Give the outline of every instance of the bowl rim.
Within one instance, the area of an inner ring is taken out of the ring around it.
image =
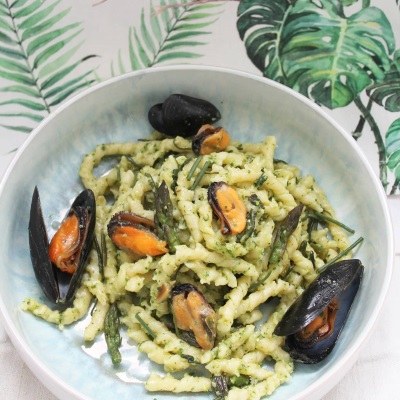
[[[376,304],[365,328],[355,342],[341,358],[321,376],[305,389],[291,397],[290,400],[300,400],[308,398],[318,392],[325,393],[338,383],[341,378],[355,361],[358,354],[372,332],[387,295],[393,272],[394,254],[394,239],[393,226],[388,207],[386,195],[380,182],[366,156],[344,128],[323,109],[307,97],[284,85],[270,79],[247,72],[230,68],[207,65],[173,65],[169,66],[153,67],[127,73],[104,81],[84,90],[66,101],[42,120],[18,149],[14,157],[7,168],[0,182],[0,199],[14,167],[25,150],[40,133],[46,125],[74,103],[79,101],[90,94],[123,80],[129,80],[143,75],[186,70],[210,72],[218,72],[256,81],[263,85],[270,86],[287,93],[321,116],[340,133],[360,159],[367,171],[374,184],[384,216],[384,222],[388,237],[386,249],[388,257],[385,275],[380,293]],[[11,315],[5,306],[0,293],[0,316],[3,320],[5,329],[10,339],[25,363],[36,377],[55,395],[70,396],[78,400],[93,400],[62,380],[35,355],[12,322]]]

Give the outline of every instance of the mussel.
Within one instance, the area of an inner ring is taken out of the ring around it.
[[[70,305],[80,284],[94,236],[94,230],[96,218],[96,210],[94,194],[90,189],[85,190],[78,195],[53,238],[49,244],[37,187],[35,187],[32,198],[29,225],[29,241],[31,258],[36,278],[47,298],[61,307],[66,307]]]
[[[230,137],[228,133],[224,128],[220,127],[215,127],[209,124],[207,124],[202,126],[194,137],[192,141],[192,148],[193,152],[197,155],[206,155],[211,153],[225,150],[228,146],[230,142]]]
[[[236,190],[228,185],[224,182],[212,182],[208,189],[208,202],[221,223],[221,232],[224,234],[233,234],[233,235],[241,233],[246,228],[246,219],[247,213],[245,204],[239,196]]]
[[[153,231],[155,228],[155,224],[152,220],[145,218],[133,213],[125,212],[120,212],[113,216],[107,226],[109,236],[115,245],[122,250],[126,252],[140,256],[156,256],[168,253],[167,242],[159,239]]]
[[[345,323],[362,279],[364,268],[359,259],[351,259],[337,262],[329,266],[320,274],[291,306],[275,329],[274,334],[281,336],[286,336],[285,343],[285,348],[296,361],[312,364],[322,361],[333,349]]]
[[[219,110],[212,104],[205,100],[181,94],[172,94],[162,103],[152,106],[148,113],[148,120],[154,129],[169,136],[180,136],[187,137],[195,135],[201,126],[205,124],[210,124],[218,121],[221,117]]]
[[[192,345],[207,350],[214,348],[216,336],[216,331],[217,317],[216,313],[200,291],[194,286],[190,284],[177,284],[172,288],[170,305],[173,317],[174,323],[178,336]]]

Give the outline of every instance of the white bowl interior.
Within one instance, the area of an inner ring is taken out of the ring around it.
[[[211,100],[220,110],[223,117],[221,123],[236,138],[246,141],[260,141],[267,135],[276,135],[278,145],[276,157],[300,166],[303,172],[313,174],[326,193],[337,211],[338,219],[357,229],[353,240],[362,235],[365,240],[357,254],[366,267],[361,289],[341,338],[330,357],[317,366],[298,366],[290,382],[274,393],[271,399],[311,399],[329,390],[351,363],[370,330],[380,308],[389,282],[392,257],[392,236],[384,196],[375,177],[354,143],[313,104],[280,85],[242,73],[236,73],[214,68],[177,67],[136,73],[107,83],[70,102],[42,124],[17,156],[0,189],[0,223],[3,233],[0,243],[0,304],[8,330],[19,350],[34,372],[60,397],[71,398],[109,399],[113,396],[122,400],[135,398],[146,399],[176,399],[176,395],[145,394],[143,386],[131,382],[144,377],[146,368],[155,369],[142,355],[138,357],[143,366],[137,366],[135,349],[126,347],[127,360],[117,373],[109,364],[108,357],[95,345],[88,349],[83,346],[81,335],[84,324],[79,323],[62,331],[21,311],[20,304],[28,296],[43,297],[35,281],[29,256],[27,228],[31,196],[35,185],[39,187],[47,225],[66,209],[81,188],[78,171],[83,155],[100,143],[130,141],[147,136],[152,130],[147,121],[147,110],[154,104],[163,101],[170,93],[183,93]],[[195,398],[211,398],[204,395]]]

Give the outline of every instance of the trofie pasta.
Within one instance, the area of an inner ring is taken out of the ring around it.
[[[33,299],[26,299],[23,308],[52,323],[65,327],[87,314],[92,303],[91,320],[84,333],[84,340],[91,341],[104,331],[113,362],[118,363],[118,321],[124,325],[131,341],[155,363],[163,365],[166,374],[151,374],[145,384],[147,391],[192,392],[215,392],[217,396],[231,400],[259,399],[269,395],[290,378],[293,371],[293,361],[284,348],[284,338],[274,335],[275,328],[291,304],[317,276],[321,268],[336,257],[347,258],[343,253],[349,246],[346,232],[334,219],[334,211],[312,176],[303,176],[298,168],[283,161],[274,159],[276,139],[271,135],[261,143],[232,143],[225,149],[199,155],[193,154],[191,141],[182,137],[162,138],[154,134],[152,139],[130,143],[101,144],[84,157],[79,174],[85,187],[93,191],[96,201],[96,246],[91,250],[85,274],[72,306],[63,311],[55,311]],[[96,167],[108,157],[115,157],[116,163],[105,175],[96,176]],[[164,196],[169,199],[167,203],[159,203]]]

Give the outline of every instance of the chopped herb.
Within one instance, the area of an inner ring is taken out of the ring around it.
[[[307,213],[310,218],[311,218],[316,220],[320,222],[325,222],[327,221],[332,223],[341,227],[350,233],[353,234],[356,232],[351,228],[331,217],[313,210],[311,212],[311,210]]]
[[[208,169],[212,164],[213,163],[209,160],[207,160],[200,171],[199,172],[195,179],[195,180],[190,188],[190,190],[194,190],[198,185],[206,172]]]
[[[90,315],[93,316],[93,314],[97,305],[98,301],[98,300],[96,297],[95,300],[94,300],[92,308],[90,312]]]
[[[187,176],[187,180],[190,181],[199,165],[202,159],[202,156],[198,156],[200,157],[197,157],[192,166]]]
[[[190,363],[196,363],[196,362],[193,356],[185,354],[180,354],[181,357],[185,359]]]
[[[344,250],[341,252],[335,257],[328,262],[319,269],[319,272],[323,272],[325,270],[331,265],[335,263],[335,262],[339,260],[346,255],[354,248],[364,240],[364,239],[365,238],[361,237],[358,239],[352,244]]]
[[[257,189],[261,188],[264,183],[267,179],[268,178],[265,174],[264,176],[264,172],[262,172],[262,173],[258,179],[254,182],[254,184]]]
[[[150,174],[146,173],[145,175],[149,180],[149,182],[151,186],[154,190],[158,187],[157,186],[153,178]]]
[[[249,199],[250,203],[257,207],[263,208],[263,205],[259,197],[254,193],[255,194],[250,195]]]
[[[231,376],[229,379],[230,386],[238,387],[241,388],[250,384],[251,382],[250,378],[248,376],[240,375],[238,376]]]
[[[157,335],[154,333],[144,320],[140,317],[139,313],[135,314],[135,317],[142,327],[145,332],[153,339],[155,339]]]
[[[94,236],[94,240],[93,240],[95,248],[97,253],[99,270],[101,277],[101,279],[100,279],[102,282],[104,275],[104,263],[103,254],[97,238],[95,234]]]
[[[242,243],[243,243],[249,238],[250,238],[254,231],[255,230],[256,212],[253,208],[247,213],[246,220],[246,228],[241,234],[237,235],[237,242]]]
[[[181,172],[184,166],[190,162],[190,160],[188,157],[182,164],[178,165],[178,167],[172,171],[172,180],[171,189],[175,192],[177,185],[177,181],[179,173]]]
[[[137,169],[139,169],[142,167],[130,156],[126,156],[127,159],[132,165],[134,167]]]

